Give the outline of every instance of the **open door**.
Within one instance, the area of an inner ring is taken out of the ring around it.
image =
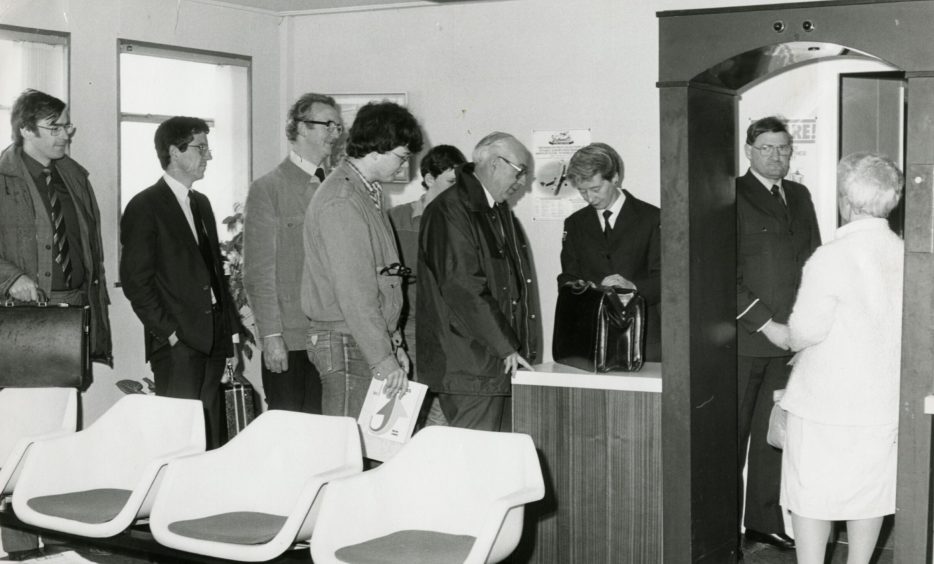
[[[852,73],[840,75],[839,115],[840,119],[839,144],[838,158],[856,152],[874,152],[887,155],[904,170],[905,109],[907,81],[901,72],[884,73]],[[889,223],[894,232],[902,235],[904,231],[905,198],[903,198],[889,216]]]

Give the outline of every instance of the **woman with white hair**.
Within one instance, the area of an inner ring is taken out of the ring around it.
[[[849,550],[847,564],[867,563],[872,555],[884,516],[895,512],[897,436],[901,340],[903,268],[903,241],[891,231],[885,218],[897,204],[903,189],[903,175],[892,161],[876,154],[858,153],[842,158],[837,169],[838,207],[842,223],[832,241],[818,248],[804,266],[801,285],[787,326],[779,326],[774,344],[798,351],[781,406],[788,412],[786,442],[782,458],[781,505],[791,511],[799,564],[822,564],[833,521],[847,521]]]

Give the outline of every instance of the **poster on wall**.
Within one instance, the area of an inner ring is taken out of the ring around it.
[[[340,161],[345,154],[347,135],[359,109],[370,102],[388,101],[403,106],[407,106],[407,93],[338,93],[329,95],[333,97],[340,109],[341,116],[344,126],[344,130],[339,143],[335,146],[333,158],[335,163]],[[402,166],[391,182],[408,183],[411,178],[411,160]]]
[[[532,153],[535,164],[535,180],[532,187],[532,192],[534,200],[533,221],[561,220],[587,204],[566,181],[567,164],[573,154],[579,149],[591,143],[591,131],[587,129],[564,129],[562,130],[532,130]]]
[[[818,156],[813,152],[817,139],[817,116],[804,118],[787,119],[787,127],[791,135],[794,148],[794,155],[790,163],[790,167],[787,179],[806,185],[813,182],[816,176],[812,169],[816,167],[815,162]]]

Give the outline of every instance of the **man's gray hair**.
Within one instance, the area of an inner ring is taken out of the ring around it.
[[[848,155],[839,162],[837,169],[837,189],[838,197],[845,199],[853,211],[881,218],[887,217],[891,210],[895,208],[903,192],[904,178],[902,173],[894,162],[885,156],[873,153],[861,152]]]
[[[476,163],[484,162],[499,155],[493,149],[500,146],[509,140],[514,140],[518,142],[513,135],[496,131],[487,135],[480,140],[475,147],[472,154],[472,160]]]

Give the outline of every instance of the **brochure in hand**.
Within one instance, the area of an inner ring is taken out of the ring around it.
[[[427,391],[427,385],[409,380],[407,392],[401,396],[387,397],[383,392],[385,381],[373,379],[371,383],[358,420],[363,440],[364,457],[381,461],[389,460],[411,438],[417,418]]]

